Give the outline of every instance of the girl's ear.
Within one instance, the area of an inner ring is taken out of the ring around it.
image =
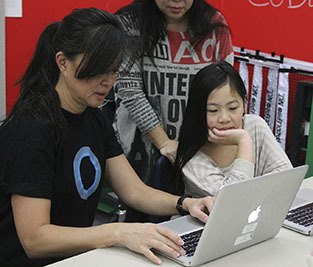
[[[66,70],[67,66],[67,59],[62,51],[60,51],[56,53],[55,57],[56,63],[58,66],[61,72],[65,70]]]

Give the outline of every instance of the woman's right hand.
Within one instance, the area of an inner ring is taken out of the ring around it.
[[[166,228],[156,224],[148,223],[140,224],[142,223],[122,223],[118,225],[117,231],[120,240],[119,245],[127,247],[129,249],[144,255],[151,261],[159,265],[161,262],[160,258],[155,255],[150,249],[155,249],[170,256],[174,257],[178,257],[182,255],[185,255],[185,251],[182,249],[183,241],[177,234],[170,230]]]

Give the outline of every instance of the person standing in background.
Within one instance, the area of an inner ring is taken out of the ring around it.
[[[130,71],[121,69],[114,91],[116,104],[116,112],[114,120],[114,125],[118,139],[129,161],[141,179],[147,184],[151,183],[154,162],[160,154],[166,156],[172,163],[176,160],[177,140],[181,125],[184,111],[187,103],[189,83],[197,71],[213,62],[225,60],[233,64],[233,51],[230,30],[222,14],[204,0],[137,0],[121,9],[117,13],[127,31],[137,37],[140,45],[138,49],[140,55]],[[128,208],[127,215],[127,221],[144,221],[149,220],[142,214],[136,214]]]

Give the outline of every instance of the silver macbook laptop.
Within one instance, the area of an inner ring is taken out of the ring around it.
[[[190,216],[185,216],[169,221],[160,224],[171,229],[178,233],[185,241],[184,247],[187,252],[185,256],[171,259],[185,266],[195,266],[218,258],[274,237],[279,231],[304,177],[308,167],[305,165],[290,170],[258,177],[232,184],[223,186],[217,196],[215,202],[214,206],[205,225]],[[198,243],[193,246],[192,243]]]
[[[285,220],[284,221],[283,226],[287,228],[298,232],[307,235],[313,235],[313,190],[308,188],[304,188],[299,190],[294,200]]]

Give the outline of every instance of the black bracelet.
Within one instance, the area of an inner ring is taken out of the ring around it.
[[[183,216],[186,215],[190,214],[189,213],[188,211],[183,208],[183,202],[185,199],[186,198],[191,198],[192,196],[187,194],[185,195],[183,195],[180,197],[179,198],[176,205],[176,208],[179,214]]]

